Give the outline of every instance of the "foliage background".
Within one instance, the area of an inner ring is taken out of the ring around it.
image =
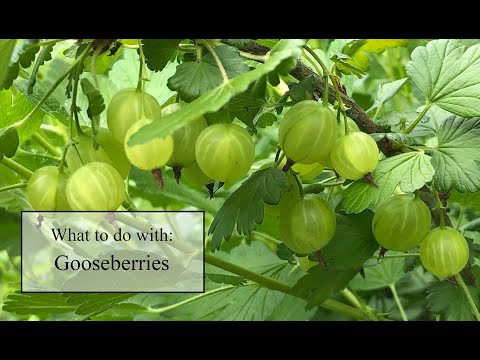
[[[207,264],[207,295],[169,294],[66,294],[22,295],[14,292],[19,289],[19,210],[30,208],[22,189],[0,193],[0,320],[39,319],[70,320],[88,319],[101,320],[182,320],[190,319],[219,320],[352,320],[349,316],[316,305],[306,308],[307,302],[290,295],[260,287],[239,277],[211,265]],[[384,261],[377,261],[376,255],[365,264],[365,280],[358,274],[348,285],[349,292],[330,290],[326,297],[352,305],[358,295],[367,305],[395,320],[402,319],[394,296],[399,298],[410,320],[471,320],[472,316],[462,292],[445,281],[439,282],[421,266],[417,257],[396,257],[394,252],[389,252]],[[390,48],[381,53],[365,53],[368,68],[361,79],[354,75],[343,75],[341,80],[348,94],[374,119],[395,129],[402,119],[413,120],[424,103],[424,96],[407,79],[406,66],[415,47],[427,44],[427,40],[409,40],[406,46]],[[223,259],[292,285],[305,274],[299,267],[280,258],[276,254],[279,236],[274,216],[266,216],[265,221],[248,236],[233,235],[216,254]],[[240,185],[241,181],[216,193],[214,200],[209,200],[204,189],[192,184],[176,186],[171,169],[165,172],[165,191],[160,191],[149,174],[132,168],[130,176],[130,194],[140,210],[160,210],[201,209],[206,211],[208,227],[225,199]],[[38,99],[74,61],[68,49],[75,44],[73,40],[56,44],[51,54],[52,59],[40,67],[33,95],[26,94],[25,87],[34,64],[19,70],[19,76],[10,89],[0,91],[0,127],[6,126],[14,119],[22,118],[33,106],[30,100]],[[21,150],[12,158],[31,170],[56,163],[43,156],[45,151],[29,138],[37,130],[56,146],[62,146],[68,138],[65,109],[71,107],[65,93],[68,81],[64,80],[54,92],[31,128],[23,131],[20,138]],[[139,55],[134,50],[121,48],[114,57],[102,56],[98,62],[99,89],[106,105],[117,91],[126,87],[137,87]],[[166,84],[176,71],[180,58],[172,56],[161,71],[147,71],[149,81],[145,89],[162,104],[169,102],[175,94]],[[480,198],[478,192],[467,199],[456,193],[449,205],[449,215],[455,225],[460,221],[460,228],[478,218],[480,207]],[[250,174],[273,159],[277,145],[277,125],[262,128],[257,127],[258,133],[254,137],[257,158]],[[309,44],[329,67],[333,64],[330,58],[341,51],[348,40],[310,40]],[[427,133],[449,113],[437,107],[432,107],[428,113],[428,122],[422,122],[416,131],[421,134]],[[2,165],[0,169],[0,187],[18,182],[22,179]],[[87,126],[90,122],[87,113],[88,101],[83,92],[79,92],[80,121]],[[465,231],[475,244],[480,245],[479,232]],[[343,190],[335,189],[331,201],[339,202]],[[472,285],[470,289],[476,301],[480,300],[478,287]],[[480,270],[474,258],[473,274],[478,282]],[[467,47],[479,44],[478,40],[461,40]],[[106,127],[105,111],[100,116],[100,125]],[[93,83],[91,71],[83,75]],[[295,79],[285,76],[285,85]],[[247,60],[245,64],[255,66],[254,62]],[[318,180],[324,180],[330,175],[322,175]]]

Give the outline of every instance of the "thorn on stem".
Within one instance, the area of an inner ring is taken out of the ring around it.
[[[162,170],[160,169],[155,169],[151,171],[151,172],[154,178],[158,184],[161,190],[165,189],[164,188],[164,183],[162,174]]]

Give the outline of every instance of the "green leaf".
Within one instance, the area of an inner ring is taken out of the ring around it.
[[[206,293],[213,291],[214,292],[197,300],[168,311],[161,315],[175,320],[264,320],[269,317],[288,295],[281,292],[268,289],[252,283],[240,286],[224,286],[218,287],[218,284],[212,283],[207,276],[206,287]],[[243,244],[234,248],[229,253],[221,252],[221,258],[226,261],[243,266],[248,263],[248,269],[255,272],[286,283],[293,283],[296,279],[295,274],[290,274],[293,266],[279,259],[262,242],[254,241],[251,245]],[[199,295],[183,295],[162,294],[162,306],[169,306]],[[206,272],[224,273],[228,276],[230,273],[207,264]],[[296,299],[301,304],[305,304],[302,300]]]
[[[454,287],[446,281],[437,281],[431,283],[427,288],[427,292],[428,294],[426,298],[427,306],[432,312],[442,314],[447,320],[456,321],[470,321],[474,320],[469,303],[465,295],[460,286]],[[467,286],[470,293],[476,301],[478,308],[479,302],[480,289],[469,286]]]
[[[432,180],[434,174],[434,170],[430,161],[430,157],[421,152],[410,152],[381,160],[376,168],[373,172],[373,177],[375,180],[378,188],[374,187],[362,179],[354,181],[345,191],[342,205],[342,209],[349,213],[357,213],[361,212],[371,205],[375,207],[392,195],[396,187],[400,186],[401,190],[405,192],[411,192],[422,187],[426,183]]]
[[[28,99],[20,93],[13,97],[11,90],[0,91],[0,128],[5,128],[23,119],[34,107]],[[41,110],[35,115],[31,117],[28,121],[17,128],[18,131],[19,143],[22,144],[40,127],[44,114]]]
[[[33,88],[35,85],[37,77],[38,72],[41,66],[46,62],[52,59],[51,53],[53,49],[53,45],[47,45],[42,48],[39,53],[35,62],[34,68],[33,68],[28,81],[27,93],[31,95],[33,92]]]
[[[409,78],[403,78],[387,83],[381,84],[378,89],[374,103],[368,111],[370,111],[373,109],[381,107],[381,106],[398,93],[401,88],[406,82]]]
[[[124,48],[120,47],[115,53],[114,55],[111,55],[109,50],[98,55],[96,61],[96,67],[95,71],[97,75],[107,73],[112,66],[115,61],[123,54]],[[92,72],[93,58],[89,56],[85,59],[84,64],[84,72]]]
[[[475,231],[480,232],[480,218],[477,218],[467,223],[461,227],[461,230],[468,231]]]
[[[167,64],[172,58],[176,51],[181,39],[142,39],[143,50],[145,55],[146,62],[149,69],[153,71],[161,71]]]
[[[282,302],[278,304],[273,312],[266,320],[269,321],[301,321],[310,320],[315,313],[317,309],[313,308],[307,311],[305,309],[305,302],[301,301],[297,298],[292,296],[285,296]]]
[[[29,94],[28,85],[28,80],[20,77],[14,81],[14,87],[24,95],[31,103],[36,104],[40,102],[40,101],[48,90],[45,85],[41,82],[37,83],[34,89],[32,94]],[[44,112],[56,118],[61,121],[64,125],[68,125],[68,114],[65,108],[62,104],[59,99],[52,95],[46,101],[41,107]]]
[[[293,88],[290,89],[289,95],[293,102],[298,102],[309,99],[313,99],[313,91],[315,87],[315,80],[313,75],[309,75],[296,84]]]
[[[217,87],[223,83],[223,79],[220,70],[212,56],[209,52],[200,62],[185,62],[177,66],[176,72],[168,81],[167,85],[170,90],[177,91],[181,99],[189,102],[197,98],[201,95]],[[226,45],[221,45],[214,49],[224,68],[229,79],[233,79],[237,76],[249,71],[248,66],[244,64],[243,59],[239,54],[239,50],[234,47]]]
[[[367,210],[357,214],[347,215],[339,213],[336,214],[336,231],[334,237],[321,251],[321,253],[327,263],[329,270],[346,270],[352,268],[360,268],[364,262],[368,260],[379,246],[374,237],[372,231],[372,220],[374,215],[372,211]]]
[[[462,206],[473,209],[477,211],[480,211],[480,192],[472,193],[461,193],[454,189],[450,192],[450,196],[448,200],[449,203],[454,202],[458,203]]]
[[[326,53],[318,49],[314,51],[321,57],[328,69],[332,67],[333,63],[331,59],[335,54],[340,57],[345,58],[345,54],[341,54],[342,50],[348,41],[347,39],[335,39],[329,43]],[[341,79],[341,83],[346,89],[348,95],[352,97],[354,83],[356,82],[358,76],[354,74],[350,75],[343,73]],[[362,71],[355,68],[355,71]],[[348,64],[349,67],[353,65]]]
[[[307,275],[298,280],[293,289],[296,294],[300,294],[307,297],[307,304],[305,309],[308,310],[324,302],[330,295],[339,291],[345,288],[358,271],[351,268],[347,270],[325,270],[320,266],[314,266],[309,270]]]
[[[346,61],[347,63],[364,72],[368,72],[370,68],[370,62],[367,53],[381,53],[388,48],[403,47],[408,46],[409,40],[399,39],[363,39],[361,40],[354,40],[346,44],[343,49],[343,53],[350,56],[352,58]]]
[[[12,86],[13,82],[19,75],[20,65],[24,68],[29,68],[35,58],[36,53],[39,51],[40,47],[37,45],[38,41],[37,39],[29,39],[25,40],[20,40],[16,45],[11,56],[8,68],[2,82],[0,82],[0,89],[8,89]]]
[[[388,133],[376,133],[370,134],[373,139],[377,142],[385,138],[396,142],[399,143],[410,145],[421,145],[411,136],[406,134],[394,132],[390,132]]]
[[[404,261],[402,258],[388,258],[377,264],[377,260],[370,260],[374,265],[364,266],[365,280],[359,275],[350,282],[350,286],[355,289],[362,290],[373,290],[388,287],[396,283],[405,276],[405,272],[403,271]]]
[[[282,242],[277,245],[276,254],[280,259],[290,261],[288,262],[293,262],[295,261],[294,257],[294,253]]]
[[[236,286],[241,286],[246,284],[247,280],[242,277],[236,276],[227,275],[221,274],[207,273],[205,274],[206,278],[215,283],[222,284],[224,284]]]
[[[87,111],[89,118],[93,121],[94,117],[99,115],[105,110],[105,106],[103,98],[99,90],[94,87],[88,79],[84,78],[81,80],[82,92],[87,96],[89,105]]]
[[[133,296],[134,294],[129,293],[125,294],[119,293],[76,293],[72,294],[64,294],[67,304],[75,307],[75,314],[85,316],[89,318],[101,313],[120,303]]]
[[[424,143],[428,144],[428,146],[437,146],[438,142],[437,135],[444,122],[446,118],[453,114],[435,105],[432,105],[428,110],[425,117],[423,118],[413,130],[410,135],[416,139],[420,139]],[[411,124],[419,114],[423,107],[417,111],[412,119],[409,118],[406,124],[407,126]]]
[[[246,180],[242,183],[240,187],[228,197],[218,212],[215,216],[209,229],[208,234],[212,234],[212,240],[211,247],[212,251],[219,249],[223,239],[229,240],[236,223],[238,235],[250,235],[256,224],[262,224],[264,215],[264,203],[270,205],[277,205],[280,200],[282,191],[287,185],[287,174],[280,170],[273,168],[267,168],[255,172]]]
[[[128,49],[124,49],[122,55],[112,66],[107,75],[98,75],[99,89],[102,94],[105,104],[108,104],[111,98],[119,91],[127,87],[136,87],[138,83],[138,75],[139,57],[136,50]],[[175,95],[166,85],[168,78],[172,76],[175,72],[176,62],[171,63],[169,62],[163,70],[158,72],[151,72],[147,68],[147,76],[149,80],[145,85],[146,91],[158,100],[161,105],[173,95]],[[83,74],[93,83],[94,80],[90,73]],[[106,117],[106,111],[100,117]]]
[[[277,121],[277,117],[274,113],[268,112],[264,112],[266,113],[262,113],[258,118],[256,125],[261,128],[265,128],[268,126],[270,126]]]
[[[287,76],[289,75],[291,70],[297,66],[297,62],[300,57],[300,53],[283,58],[280,63],[276,68],[271,74]],[[267,62],[271,58],[277,56],[277,54],[291,49],[293,44],[297,43],[300,47],[307,42],[304,40],[298,40],[290,39],[288,40],[284,40],[278,41],[272,49],[267,54]]]
[[[17,292],[9,295],[4,303],[2,310],[23,315],[33,314],[31,315],[44,315],[65,313],[69,313],[74,311],[76,307],[72,305],[67,304],[66,299],[60,294],[51,294],[47,293],[43,294],[38,293],[34,294],[27,294]]]
[[[267,47],[272,48],[276,45],[282,40],[279,39],[256,39],[253,41],[259,44]]]
[[[16,128],[6,128],[4,129],[0,129],[0,157],[6,156],[6,157],[10,158],[14,156],[19,145],[19,138],[18,133]]]
[[[407,273],[413,270],[416,266],[418,262],[419,258],[420,257],[414,256],[408,256],[404,258],[403,270],[406,274]]]
[[[435,174],[433,179],[435,188],[440,191],[448,191],[453,187],[461,192],[473,192],[480,191],[480,118],[467,119],[456,116],[449,116],[443,123],[438,132],[438,146],[432,157],[432,164],[435,169]]]
[[[7,74],[9,67],[8,68],[17,40],[18,39],[0,39],[0,86],[4,81],[5,77]]]
[[[12,213],[0,208],[0,226],[1,230],[0,243],[0,249],[6,250],[11,258],[20,255],[20,228],[18,224],[20,223],[20,217],[19,212]],[[2,202],[2,206],[4,205]]]
[[[478,284],[480,284],[480,266],[478,265],[473,265],[471,269],[477,283]]]
[[[208,199],[206,189],[204,193],[187,186],[179,185],[175,182],[171,170],[163,173],[163,179],[165,183],[164,191],[161,190],[150,172],[144,171],[132,166],[130,173],[130,180],[135,183],[132,190],[132,196],[138,196],[149,200],[154,204],[158,204],[158,202],[163,200],[163,204],[165,207],[172,204],[172,201],[176,201],[184,206],[188,204],[212,214],[216,213],[220,207],[222,199]]]
[[[250,39],[222,39],[222,43],[223,42],[229,45],[239,48],[241,48],[249,44],[252,40]]]
[[[189,104],[186,105],[177,111],[169,115],[162,117],[162,121],[155,121],[141,128],[137,133],[133,134],[128,145],[134,145],[143,143],[157,137],[163,137],[178,128],[184,126],[190,122],[207,113],[218,111],[232,98],[236,95],[246,91],[251,83],[255,82],[256,80],[274,70],[284,59],[292,57],[300,57],[300,47],[306,42],[303,40],[293,40],[281,40],[278,45],[283,44],[284,50],[278,51],[273,55],[263,64],[259,64],[257,68],[244,74],[240,75],[226,83],[221,85],[214,89],[209,91]]]
[[[212,123],[231,121],[236,117],[250,128],[256,132],[255,118],[261,113],[263,106],[265,106],[265,101],[263,98],[259,98],[254,95],[252,87],[248,89],[248,90],[232,98],[221,110],[211,114],[206,114],[207,120]]]
[[[390,130],[398,134],[402,129],[405,130],[409,124],[413,122],[418,116],[418,113],[414,111],[410,111],[400,112],[393,111],[386,114],[379,119],[378,122],[379,125],[386,130]],[[420,128],[421,123],[415,127],[414,132],[419,126]],[[425,117],[426,118],[428,121],[428,117]]]
[[[365,74],[365,71],[361,69],[356,66],[354,61],[349,55],[343,54],[334,54],[330,59],[337,67],[341,72],[347,75],[354,75],[358,77],[358,78],[362,78]]]
[[[480,99],[478,95],[480,91],[480,45],[474,45],[467,48],[458,39],[442,39],[429,42],[426,46],[418,47],[412,52],[411,60],[406,67],[407,74],[415,85],[426,98],[428,103],[434,103],[443,109],[464,117],[480,116]]]

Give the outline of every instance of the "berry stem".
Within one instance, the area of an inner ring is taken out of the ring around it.
[[[145,87],[147,79],[146,67],[146,63],[145,56],[143,51],[143,47],[141,39],[138,39],[139,47],[138,49],[139,53],[139,64],[140,62],[139,71],[139,75],[137,87],[137,92],[141,92],[142,101],[141,102],[141,110],[140,112],[141,118],[145,118]],[[162,188],[163,190],[163,185]]]
[[[274,162],[274,166],[276,169],[285,157],[287,155],[279,149],[279,150],[276,155],[275,164]]]
[[[309,47],[308,45],[304,45],[303,47],[315,60],[315,62],[313,61],[308,57],[305,58],[312,64],[319,75],[323,75],[324,81],[327,85],[325,86],[325,90],[323,94],[322,102],[323,106],[328,106],[328,84],[329,72],[327,67],[326,66],[314,51],[314,50]],[[320,65],[320,67],[317,66]]]
[[[443,203],[441,201],[439,194],[437,190],[433,188],[433,191],[436,198],[437,206],[438,209],[440,214],[440,228],[444,229],[445,227],[445,215]]]
[[[292,167],[295,163],[295,162],[287,157],[287,160],[285,165],[283,166],[282,171],[287,172],[289,169],[290,171],[291,165]]]
[[[139,211],[139,209],[138,209],[128,193],[129,192],[125,192],[125,199],[122,205],[128,210],[131,211]]]
[[[49,40],[40,41],[35,45],[40,46],[54,45],[57,44],[59,42],[65,41],[69,39],[51,39]]]
[[[26,122],[30,120],[33,116],[37,114],[41,107],[52,94],[55,90],[72,71],[78,64],[82,62],[90,50],[93,44],[89,44],[84,51],[60,77],[54,82],[50,88],[44,95],[42,98],[35,106],[23,119],[12,125],[12,126],[17,128]]]
[[[22,149],[23,148],[18,148],[17,150],[17,154],[24,154],[24,155],[36,157],[50,160],[54,161],[58,163],[62,160],[61,159],[59,156],[58,158],[47,154],[43,154],[30,152]]]
[[[0,161],[0,163],[1,163],[13,171],[22,176],[28,180],[31,176],[34,173],[22,165],[11,159],[4,156],[3,157]]]
[[[415,257],[419,257],[420,255],[420,253],[404,253],[402,254],[390,254],[392,255],[387,254],[382,256],[382,259],[396,258]],[[381,260],[380,259],[380,254],[377,256],[372,256],[371,259]]]
[[[225,69],[220,59],[211,45],[208,40],[199,40],[198,43],[202,44],[208,51],[214,59],[219,69],[223,79],[223,83],[227,83],[229,80]]]
[[[102,47],[98,47],[94,52],[92,59],[91,73],[94,80],[94,82],[96,89],[99,89],[99,83],[97,73],[97,61],[98,57],[102,52],[103,48]]]
[[[390,284],[389,287],[391,290],[392,294],[394,298],[403,320],[404,321],[408,321],[408,319],[404,309],[402,305],[399,297],[396,290],[395,284]]]
[[[465,213],[466,209],[464,206],[460,206],[460,208],[457,222],[455,228],[457,230],[459,230],[461,225],[462,220]]]
[[[372,319],[370,320],[378,321],[377,317],[371,310],[362,300],[354,290],[349,290],[347,286],[345,289],[341,290],[342,295],[354,306],[363,311]]]
[[[26,182],[22,182],[20,183],[14,184],[1,187],[0,188],[0,193],[6,191],[8,191],[14,189],[23,188],[27,187],[27,183]]]
[[[301,181],[298,178],[298,177],[294,171],[290,171],[290,172],[293,176],[295,180],[296,181],[300,196],[302,199],[306,196],[305,195]]]
[[[59,149],[54,146],[46,139],[40,134],[37,132],[33,134],[32,133],[31,139],[34,141],[48,152],[55,157],[61,157],[62,153]]]
[[[264,55],[257,55],[242,51],[239,51],[239,53],[241,56],[246,58],[252,60],[260,62],[265,62],[266,58],[266,56]]]
[[[460,273],[455,274],[455,278],[460,285],[465,294],[472,311],[472,313],[475,317],[477,321],[480,321],[480,313],[475,302],[470,293]]]

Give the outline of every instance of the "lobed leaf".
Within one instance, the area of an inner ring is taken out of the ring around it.
[[[460,40],[454,39],[443,39],[431,41],[425,46],[418,47],[413,51],[411,56],[412,60],[406,65],[406,72],[412,82],[426,98],[427,102],[436,104],[443,109],[463,117],[471,117],[480,116],[480,74],[480,44],[468,47],[464,46]]]
[[[247,90],[249,85],[261,77],[276,69],[279,64],[285,59],[294,57],[295,58],[300,57],[300,47],[306,42],[303,40],[293,40],[280,40],[277,45],[283,44],[283,50],[275,52],[264,64],[259,64],[257,68],[241,75],[205,93],[200,97],[173,113],[162,118],[162,121],[155,121],[141,128],[137,133],[133,134],[128,145],[136,145],[157,137],[163,137],[168,134],[207,113],[218,111],[233,97]]]
[[[212,234],[212,240],[211,247],[212,251],[219,249],[223,239],[229,240],[236,224],[238,234],[242,235],[250,235],[256,224],[262,223],[264,215],[264,204],[273,205],[277,205],[280,200],[282,191],[287,185],[287,174],[280,170],[273,168],[267,168],[255,172],[246,180],[242,183],[240,187],[227,198],[218,212],[215,216],[209,229],[208,234]]]
[[[412,192],[420,188],[426,183],[432,180],[434,173],[434,169],[430,161],[430,157],[422,152],[409,152],[384,159],[380,161],[377,167],[372,173],[378,187],[374,187],[363,179],[357,180],[350,185],[344,192],[344,198],[341,207],[347,214],[361,212],[370,206],[375,207],[390,197],[398,185],[405,192]]]

